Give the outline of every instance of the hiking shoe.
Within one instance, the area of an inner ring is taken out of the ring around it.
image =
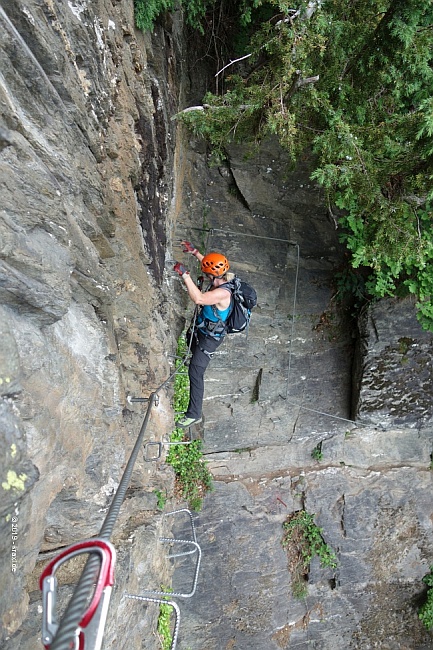
[[[202,419],[203,418],[192,418],[184,417],[183,419],[177,422],[176,421],[176,426],[182,428],[188,428],[195,424],[201,423]]]

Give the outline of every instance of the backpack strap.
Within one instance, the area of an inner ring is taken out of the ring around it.
[[[215,305],[210,306],[213,313],[217,320],[218,321],[214,324],[219,326],[221,332],[221,336],[225,335],[226,326],[226,322],[231,314],[233,310],[234,305],[234,301],[232,289],[228,285],[230,283],[226,283],[220,287],[230,291],[231,299],[228,313],[225,321],[222,320]]]
[[[219,287],[224,289],[230,292],[231,299],[230,306],[230,310],[227,316],[226,321],[230,315],[233,310],[234,302],[234,298],[233,296],[235,288],[234,285],[234,280],[230,280]],[[218,323],[225,325],[225,321],[222,321],[218,313],[218,311],[214,304],[210,306],[214,315],[218,319]]]
[[[220,317],[217,309],[215,305],[211,305],[211,308],[214,315],[218,320],[217,319],[218,324],[219,324],[225,328],[226,326],[226,322],[230,316],[233,310],[234,304],[234,300],[232,295],[231,297],[230,310],[228,314],[227,315],[226,321],[223,321]]]
[[[210,305],[212,312],[217,320],[215,321],[211,321],[208,319],[203,319],[204,328],[199,325],[199,329],[206,330],[207,335],[212,337],[218,339],[222,338],[225,334],[226,326],[226,322],[221,319],[219,315],[218,311],[215,305]],[[232,312],[234,303],[233,294],[233,290],[232,281],[223,284],[220,288],[223,288],[229,291],[231,295],[230,310],[227,316],[227,320]],[[209,291],[212,285],[208,285],[210,286],[205,290]]]

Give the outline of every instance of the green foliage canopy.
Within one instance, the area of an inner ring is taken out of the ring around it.
[[[433,179],[433,4],[428,0],[326,0],[298,1],[297,5],[276,0],[258,1],[249,5],[248,20],[253,21],[255,9],[260,5],[274,8],[273,16],[255,28],[248,45],[248,68],[226,78],[225,92],[219,95],[208,93],[204,100],[205,110],[179,114],[195,132],[210,140],[216,155],[224,156],[227,142],[251,140],[256,142],[273,133],[290,153],[294,162],[307,147],[317,156],[317,167],[312,176],[324,189],[329,210],[337,215],[343,239],[351,252],[353,268],[366,267],[371,270],[367,285],[370,295],[377,297],[411,291],[416,297],[420,321],[425,328],[433,329],[433,224],[432,219]]]
[[[134,0],[134,13],[136,26],[140,29],[144,31],[152,30],[156,21],[160,15],[168,11],[182,8],[184,12],[186,23],[203,34],[205,31],[205,25],[208,21],[205,18],[208,12],[211,17],[213,13],[229,16],[236,15],[240,25],[247,25],[251,20],[252,12],[262,4],[262,0],[224,0],[220,1],[214,0]]]

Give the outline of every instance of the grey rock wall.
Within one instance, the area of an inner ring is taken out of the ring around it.
[[[186,195],[185,213],[178,218],[179,233],[199,243],[200,231],[191,229],[187,215],[196,215],[195,228],[203,227],[202,213],[207,215],[203,244],[226,253],[234,271],[257,287],[258,301],[248,335],[232,335],[221,347],[206,372],[203,432],[205,453],[216,484],[197,519],[197,535],[203,546],[203,563],[195,601],[182,603],[181,648],[252,650],[319,648],[323,650],[374,648],[428,650],[433,640],[419,620],[416,612],[426,591],[421,578],[429,572],[433,554],[431,383],[431,334],[421,331],[411,301],[381,301],[364,313],[358,326],[336,301],[333,274],[344,262],[344,250],[340,247],[334,222],[328,219],[319,188],[309,180],[309,159],[290,173],[283,153],[269,141],[251,158],[244,147],[232,149],[228,169],[208,170],[194,141],[189,164],[199,170]],[[304,598],[296,598],[292,590],[294,565],[281,546],[284,521],[301,508],[313,514],[325,540],[337,553],[337,569],[322,568],[317,558],[310,565]],[[174,584],[191,576],[191,568],[180,566],[174,574]]]
[[[359,349],[354,375],[354,406],[357,417],[380,426],[400,426],[423,431],[432,429],[433,424],[432,417],[433,396],[432,391],[433,370],[432,366],[433,340],[431,333],[422,330],[416,319],[413,299],[408,298],[403,301],[391,299],[383,300],[372,306],[362,314],[359,323]]]
[[[243,147],[233,148],[226,167],[209,168],[204,144],[189,138],[171,117],[183,101],[181,53],[177,22],[157,27],[153,35],[140,35],[133,27],[133,3],[102,0],[93,3],[3,0],[0,14],[1,40],[0,129],[0,340],[1,554],[6,559],[0,571],[1,646],[8,650],[40,647],[41,599],[38,582],[44,564],[68,544],[98,533],[143,420],[145,404],[128,401],[128,397],[146,397],[169,376],[176,337],[193,312],[181,282],[171,274],[172,257],[189,263],[177,243],[188,238],[204,249],[224,250],[236,272],[257,287],[259,302],[248,334],[227,339],[207,371],[202,445],[216,484],[195,521],[203,558],[195,596],[181,600],[180,649],[265,650],[316,647],[325,650],[379,648],[425,650],[432,645],[416,614],[433,551],[431,385],[431,335],[420,331],[410,301],[382,301],[363,314],[358,333],[348,314],[336,304],[333,275],[344,259],[334,222],[327,217],[320,190],[309,179],[310,159],[289,173],[287,157],[269,140],[249,159]],[[174,477],[163,461],[146,463],[140,454],[112,538],[117,551],[116,581],[104,639],[104,648],[159,648],[156,627],[158,608],[130,601],[123,595],[170,584],[172,569],[159,538],[173,523],[158,510],[155,489],[172,496]],[[303,599],[293,597],[291,566],[281,543],[283,522],[302,507],[312,513],[338,558],[337,569],[322,568],[316,560],[311,563]],[[164,389],[150,419],[149,440],[158,441],[172,430],[171,386]],[[61,577],[60,607],[68,601],[81,569],[74,561]],[[173,589],[189,590],[193,566],[189,557],[173,574]],[[175,520],[175,533],[190,535],[187,525]],[[179,505],[170,497],[165,510]]]
[[[180,41],[176,23],[145,36],[134,29],[133,2],[6,1],[1,3],[0,160],[0,339],[1,557],[0,584],[1,648],[41,648],[41,597],[38,582],[43,566],[63,548],[75,542],[98,534],[145,416],[143,404],[128,403],[128,397],[145,397],[165,380],[172,369],[167,354],[173,352],[176,337],[165,278],[166,236],[174,187],[173,170],[175,135],[172,119],[180,92]],[[154,629],[158,608],[148,609],[124,599],[124,591],[137,592],[140,580],[169,583],[169,568],[157,543],[163,527],[154,489],[172,494],[173,474],[146,462],[140,453],[112,538],[118,552],[113,612],[106,629],[106,647],[141,647],[142,626]],[[151,417],[148,436],[158,440],[172,428],[169,386]],[[74,562],[61,578],[60,603],[66,602],[81,570]],[[159,646],[150,633],[147,648]]]

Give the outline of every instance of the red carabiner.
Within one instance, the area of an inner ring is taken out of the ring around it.
[[[80,554],[96,553],[100,555],[101,561],[97,582],[92,599],[76,630],[75,650],[100,650],[112,587],[114,583],[114,569],[116,554],[114,546],[109,542],[99,538],[94,538],[76,543],[65,549],[46,566],[40,578],[39,584],[43,594],[43,608],[42,641],[45,648],[48,650],[57,633],[59,626],[57,622],[55,610],[56,600],[57,579],[55,573],[63,563]]]

